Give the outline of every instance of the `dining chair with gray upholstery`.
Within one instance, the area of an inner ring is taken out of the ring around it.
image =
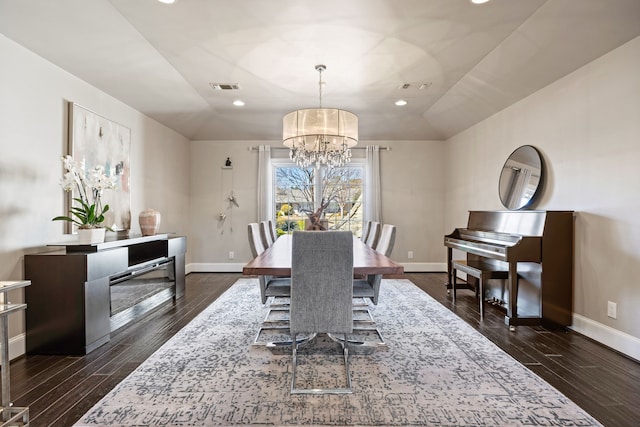
[[[273,245],[274,241],[272,237],[271,228],[269,221],[261,221],[259,224],[260,236],[264,245],[265,249],[268,248]]]
[[[371,228],[371,221],[370,220],[365,223],[362,231],[361,240],[362,242],[366,242]]]
[[[383,275],[379,274],[370,274],[368,275],[354,275],[353,286],[353,297],[356,299],[370,300],[374,305],[378,305],[381,284]],[[395,241],[395,236],[396,226],[386,224],[383,226],[375,246],[375,251],[385,256],[389,256],[392,252]],[[369,319],[367,322],[371,324],[375,323],[369,310],[367,302],[359,303],[354,303],[354,310],[361,312],[365,312]],[[386,346],[383,336],[379,329],[376,327],[372,329],[377,335],[379,339],[377,342],[366,344],[364,346]]]
[[[290,296],[291,286],[290,278],[274,277],[270,276],[260,275],[258,277],[261,301],[265,305],[270,297],[276,298],[281,297],[286,298]],[[251,251],[254,258],[263,253],[266,249],[260,234],[260,224],[251,222],[248,226],[248,237]],[[264,321],[257,331],[253,344],[256,345],[267,345],[269,341],[261,341],[262,331],[277,329],[288,329],[288,325],[284,327],[272,325],[267,325],[272,310],[284,311],[288,311],[288,304],[284,309],[276,304],[270,304],[269,309]]]
[[[290,285],[291,283],[289,278],[274,278],[271,276],[258,276],[260,287],[261,298],[262,304],[266,304],[268,297],[290,297]],[[260,233],[260,227],[258,223],[250,223],[248,227],[248,234],[251,251],[254,258],[263,253],[266,249],[263,243]]]
[[[278,237],[277,230],[276,232],[276,227],[274,221],[270,220],[267,222],[269,223],[269,227],[271,234],[272,241],[275,242],[275,241]]]
[[[254,258],[261,254],[261,253],[265,251],[266,247],[263,242],[260,236],[260,225],[257,223],[250,223],[248,226],[248,235],[250,248],[252,255]]]
[[[390,258],[394,246],[396,234],[396,226],[389,224],[383,224],[378,241],[375,248],[376,251]]]
[[[380,288],[382,279],[382,275],[368,275],[363,277],[356,277],[353,282],[354,291],[353,292],[354,298],[359,298],[370,299],[374,306],[378,304]],[[379,253],[388,257],[391,253],[395,242],[396,227],[386,223],[382,228],[375,250]],[[377,331],[384,344],[384,340],[379,330]]]
[[[294,231],[292,243],[292,263],[290,313],[290,330],[292,337],[292,371],[291,394],[337,394],[352,393],[349,367],[349,342],[346,335],[353,332],[353,314],[352,305],[353,289],[352,285],[353,273],[353,234],[349,231],[326,231],[322,232]],[[319,333],[343,334],[344,340],[339,342],[342,347],[346,376],[346,386],[342,388],[297,388],[296,383],[296,373],[298,358],[299,343],[297,338],[298,334],[317,334]]]
[[[382,275],[368,275],[363,279],[353,279],[353,298],[359,298],[370,299],[373,304],[377,306],[379,298],[379,293],[382,277]]]
[[[368,276],[356,278],[353,282],[354,292],[354,298],[367,298],[371,300],[375,306],[378,304],[379,293],[382,276],[380,275],[368,275]],[[375,250],[379,253],[388,257],[391,253],[394,247],[396,232],[396,228],[394,225],[384,224],[376,243]]]
[[[372,220],[369,233],[365,242],[366,245],[370,247],[374,249],[375,249],[378,241],[380,230],[380,223]]]

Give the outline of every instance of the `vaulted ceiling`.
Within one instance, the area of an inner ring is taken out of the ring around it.
[[[74,75],[193,140],[280,140],[283,114],[296,109],[318,107],[319,100],[317,64],[325,64],[322,106],[350,110],[360,117],[360,140],[411,140],[446,139],[514,103],[624,43],[640,35],[640,0],[494,0],[480,6],[465,0],[178,0],[170,5],[151,0],[0,0],[0,33],[22,45]],[[238,90],[215,90],[211,83],[238,84]],[[400,108],[393,103],[402,98],[408,103]],[[231,103],[238,99],[246,104],[241,108]]]

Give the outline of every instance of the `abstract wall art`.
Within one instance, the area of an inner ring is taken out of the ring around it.
[[[103,166],[107,175],[115,178],[115,189],[105,190],[102,196],[103,204],[108,204],[110,208],[105,215],[105,223],[115,231],[129,230],[131,223],[130,196],[130,178],[131,174],[129,152],[130,154],[131,130],[75,103],[69,102],[69,152],[76,162],[83,162],[86,170],[91,169],[98,165]],[[68,206],[71,205],[73,195],[69,195]],[[74,232],[70,228],[67,232]]]

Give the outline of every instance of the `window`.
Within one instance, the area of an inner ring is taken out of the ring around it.
[[[276,227],[279,234],[289,233],[295,230],[302,230],[306,229],[307,214],[316,211],[323,202],[328,204],[324,211],[323,219],[326,223],[327,229],[336,230],[349,230],[359,237],[362,231],[364,205],[364,164],[355,162],[339,168],[301,168],[291,163],[273,163],[274,178],[274,202],[273,207],[275,211]]]

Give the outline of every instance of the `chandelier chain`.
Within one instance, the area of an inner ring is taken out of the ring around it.
[[[322,76],[322,72],[324,71],[325,67],[320,65],[315,67],[318,71],[319,73],[319,108],[322,108],[322,89],[323,85]]]

